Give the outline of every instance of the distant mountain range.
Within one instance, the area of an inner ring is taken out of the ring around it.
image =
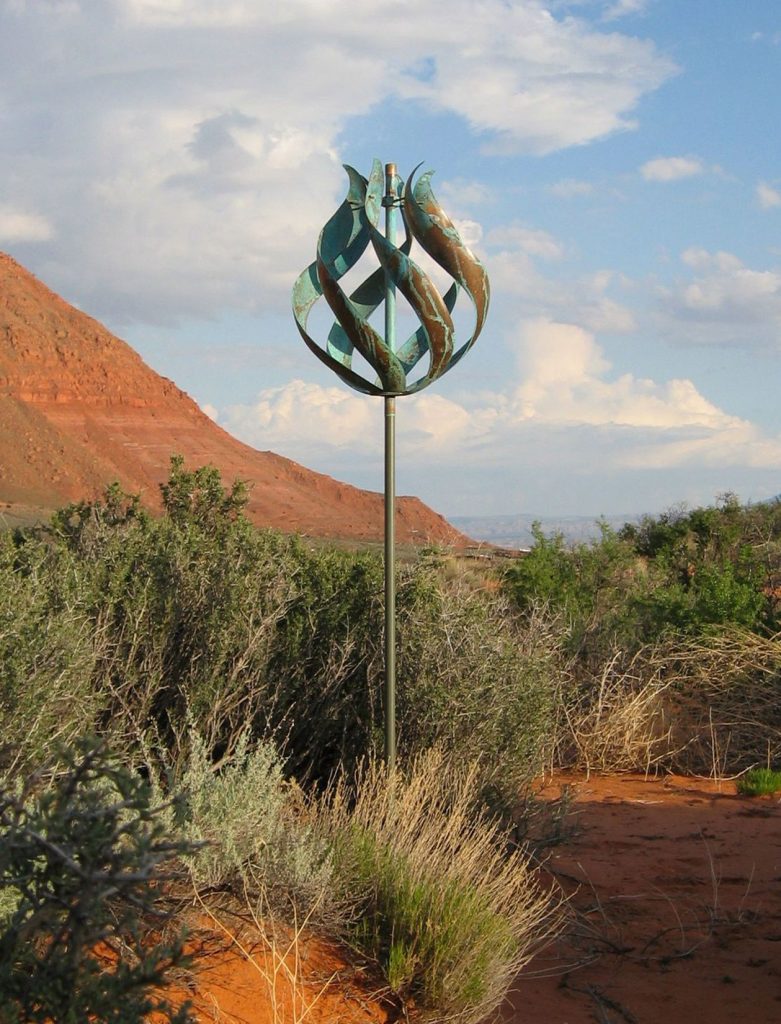
[[[0,523],[27,522],[68,502],[99,497],[106,485],[116,480],[152,508],[160,508],[159,484],[168,478],[171,454],[183,454],[188,468],[211,464],[218,468],[227,483],[239,478],[250,484],[249,516],[256,524],[314,536],[361,541],[379,541],[383,534],[383,497],[379,493],[362,490],[306,468],[275,453],[257,451],[233,438],[204,414],[195,402],[173,383],[154,372],[132,348],[101,325],[60,298],[9,256],[0,252]],[[433,543],[463,547],[471,542],[416,497],[400,497],[397,506],[397,535],[399,542],[417,544]]]
[[[459,530],[478,541],[483,541],[501,547],[524,549],[533,544],[532,524],[538,521],[546,535],[561,533],[567,542],[573,543],[591,540],[599,536],[598,518],[588,516],[563,516],[559,517],[524,514],[494,516],[450,516],[449,521]],[[613,515],[600,517],[612,528],[618,529],[628,522],[637,522],[640,517],[636,515]]]

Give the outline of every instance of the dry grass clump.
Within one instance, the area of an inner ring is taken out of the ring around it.
[[[715,635],[693,638],[677,651],[675,662],[675,686],[670,691],[670,713],[673,724],[674,766],[680,770],[716,775],[733,774],[755,765],[778,761],[781,756],[781,635],[763,636],[743,630],[726,630]]]
[[[668,770],[716,776],[738,773],[752,766],[779,760],[781,751],[781,636],[767,637],[738,629],[724,629],[695,637],[675,635],[641,647],[631,655],[615,647],[601,664],[588,668],[574,660],[560,664],[555,682],[557,718],[550,745],[550,766],[603,772]]]
[[[553,767],[565,766],[591,772],[649,771],[669,760],[673,750],[672,728],[669,720],[668,691],[674,682],[665,675],[666,660],[657,647],[644,647],[631,656],[617,649],[593,671],[576,673],[572,666],[563,669],[558,682],[559,690],[557,703],[558,720],[552,743],[551,761]]]
[[[477,764],[459,765],[436,750],[418,756],[402,776],[373,761],[363,767],[353,787],[339,782],[321,806],[321,822],[333,844],[336,875],[360,900],[352,934],[362,948],[379,959],[395,992],[413,998],[429,1019],[475,1024],[498,1006],[510,985],[543,937],[550,937],[558,917],[548,895],[542,891],[522,853],[509,852],[507,836],[500,826],[479,812],[479,770]]]
[[[484,775],[478,762],[457,763],[438,748],[416,757],[407,771],[390,773],[381,762],[367,761],[350,783],[344,775],[324,795],[307,797],[284,777],[279,756],[265,740],[251,747],[243,739],[228,762],[211,765],[203,742],[193,732],[187,768],[180,781],[183,835],[201,845],[188,861],[197,894],[215,890],[240,892],[260,919],[269,913],[310,923],[333,935],[347,937],[382,966],[392,990],[404,999],[412,998],[429,1019],[475,1024],[495,1008],[540,941],[549,938],[558,921],[552,897],[541,890],[525,856],[511,849],[506,831],[486,813],[480,801]]]

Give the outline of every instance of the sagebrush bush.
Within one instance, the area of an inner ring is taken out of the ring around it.
[[[20,771],[47,760],[57,742],[68,743],[92,723],[104,704],[104,697],[91,685],[95,664],[93,625],[85,611],[72,596],[72,577],[68,556],[41,546],[19,553],[9,534],[0,532],[0,726],[3,738],[0,748],[0,763]]]
[[[20,785],[0,788],[0,893],[3,909],[0,921],[0,1021],[30,1024],[143,1024],[154,1011],[158,1020],[186,1024],[192,1020],[187,1006],[174,1010],[161,991],[172,967],[183,962],[181,941],[155,942],[148,918],[159,928],[165,920],[159,909],[160,884],[167,876],[170,860],[193,851],[190,844],[166,832],[161,808],[150,803],[150,787],[115,763],[94,741],[81,741],[69,751],[63,751],[55,776],[46,786],[41,776],[30,776]]]
[[[418,610],[400,644],[399,732],[402,754],[409,756],[436,746],[452,751],[465,760],[480,762],[483,794],[499,812],[511,809],[522,786],[541,771],[548,752],[554,724],[557,680],[563,664],[560,634],[541,616],[531,616],[521,625],[500,594],[488,594],[462,584],[458,578],[444,585],[432,571],[422,577],[427,589],[423,610]]]
[[[199,848],[187,861],[193,881],[200,890],[220,888],[261,898],[272,910],[287,916],[294,910],[298,918],[337,925],[340,913],[332,882],[333,868],[330,848],[311,823],[312,814],[301,791],[284,776],[281,759],[270,741],[262,740],[250,747],[249,731],[242,734],[233,754],[220,765],[213,764],[206,746],[195,730],[191,730],[186,768],[177,782],[182,834]]]
[[[245,495],[239,484],[227,489],[211,467],[189,471],[176,459],[164,490],[164,515],[154,520],[116,486],[101,501],[68,506],[43,527],[0,536],[0,728],[15,741],[0,749],[0,765],[38,764],[50,755],[53,741],[91,728],[100,731],[128,761],[152,760],[160,771],[186,757],[189,722],[193,723],[215,762],[232,753],[245,727],[254,741],[269,738],[282,753],[288,773],[318,784],[382,746],[382,563],[377,553],[340,551],[250,526],[242,513]],[[402,759],[437,742],[483,762],[485,793],[506,810],[520,785],[546,762],[635,767],[672,763],[675,749],[687,748],[691,764],[703,765],[693,728],[705,728],[728,754],[724,767],[754,763],[750,714],[731,710],[727,689],[704,685],[702,672],[691,695],[676,679],[695,675],[692,658],[675,652],[694,642],[702,665],[717,664],[708,653],[737,624],[759,636],[775,621],[773,589],[763,585],[781,565],[781,512],[776,504],[743,508],[728,500],[720,508],[672,513],[571,549],[537,531],[534,550],[505,573],[505,595],[476,586],[480,579],[424,555],[398,569],[398,739]],[[772,672],[740,670],[730,676],[743,708],[771,707],[774,688]],[[772,729],[761,727],[753,734],[773,743]],[[664,743],[671,722],[670,746],[665,756]]]
[[[20,532],[0,548],[0,577],[10,580],[3,597],[6,619],[14,624],[13,657],[0,666],[0,725],[24,737],[25,756],[34,764],[58,729],[70,735],[88,726],[98,730],[131,761],[157,759],[160,772],[187,755],[188,724],[192,722],[213,760],[231,753],[245,728],[253,741],[268,737],[284,755],[287,770],[303,781],[323,783],[336,771],[380,747],[382,732],[382,563],[378,554],[309,547],[297,538],[255,529],[243,518],[241,488],[225,489],[214,469],[186,471],[176,459],[164,491],[165,515],[155,520],[114,486],[101,501],[71,506],[56,514],[49,526]],[[519,628],[509,608],[487,595],[446,576],[433,561],[422,559],[400,566],[397,584],[399,751],[405,757],[438,741],[483,759],[503,800],[521,779],[538,770],[550,713],[550,677],[555,645]],[[21,709],[18,696],[24,686],[32,696]],[[27,642],[19,644],[15,635],[24,626]]]

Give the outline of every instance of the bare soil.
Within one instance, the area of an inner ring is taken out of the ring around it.
[[[583,777],[560,775],[547,784],[540,795],[551,800],[564,794],[571,808],[563,823],[562,842],[549,850],[545,872],[569,897],[566,933],[538,955],[520,978],[503,1017],[504,1021],[549,1024],[777,1024],[781,1019],[781,807],[777,797],[750,798],[737,795],[734,783],[675,777],[648,779],[641,776]]]
[[[549,848],[542,874],[548,884],[560,887],[567,896],[567,925],[561,936],[541,950],[517,982],[500,1016],[506,1024],[776,1024],[781,1020],[781,808],[778,799],[738,797],[734,783],[671,777],[652,779],[632,775],[588,778],[561,774],[545,784],[539,795],[552,803],[564,794],[568,812],[562,821],[561,841]],[[214,931],[201,937],[196,973],[187,993],[195,999],[200,1022],[222,1021],[231,1024],[379,1024],[416,1019],[414,1009],[396,1006],[370,967],[358,964],[347,952],[315,938],[302,936],[293,947],[280,936],[274,952],[255,932],[236,930],[242,948]],[[280,967],[282,952],[288,968]]]
[[[201,917],[187,949],[194,965],[166,995],[176,1004],[189,999],[194,1016],[202,1024],[353,1024],[389,1024],[400,1019],[404,1009],[385,987],[377,967],[361,961],[353,952],[305,931],[276,925],[273,932],[237,915],[220,914],[219,922]]]

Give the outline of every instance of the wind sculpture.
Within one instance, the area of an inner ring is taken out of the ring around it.
[[[461,239],[455,227],[435,199],[430,183],[432,171],[422,174],[413,186],[416,167],[405,184],[397,175],[395,163],[383,166],[375,160],[368,180],[346,164],[349,186],[346,198],[322,230],[318,242],[316,260],[298,277],[293,290],[293,310],[298,329],[308,348],[349,386],[364,394],[384,397],[385,411],[385,758],[390,769],[394,766],[396,753],[395,704],[395,398],[421,391],[448,372],[471,348],[484,327],[489,301],[489,284],[485,269]],[[453,282],[443,297],[432,281],[410,257],[413,239],[452,277]],[[451,314],[461,289],[470,297],[476,314],[473,334],[458,346]],[[336,318],[322,347],[306,331],[310,311],[320,297],[324,298]],[[348,296],[338,282],[356,265],[370,244],[380,266]],[[420,322],[417,328],[398,348],[396,340],[396,291],[401,293]],[[362,375],[352,364],[356,351],[377,375],[373,381]],[[384,339],[368,321],[384,302]],[[401,213],[405,241],[396,246],[396,213]],[[381,207],[385,210],[385,234],[378,229]]]

